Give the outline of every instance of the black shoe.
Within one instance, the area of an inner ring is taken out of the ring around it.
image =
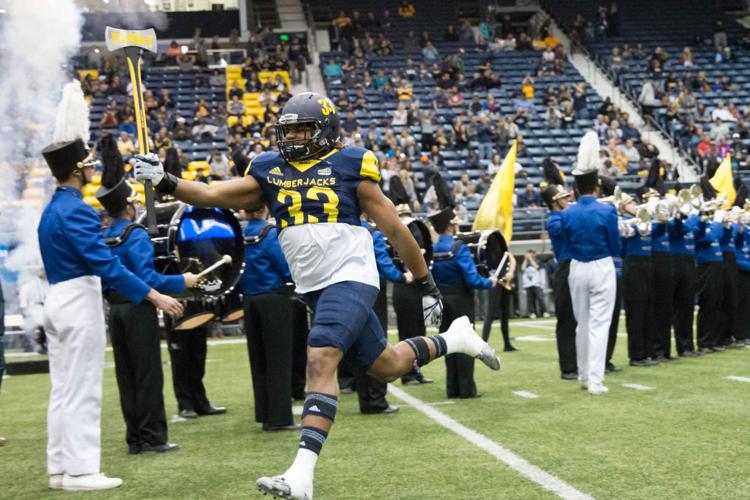
[[[622,371],[622,369],[616,366],[612,363],[607,361],[606,366],[606,372],[613,373]]]
[[[434,380],[430,378],[428,378],[420,374],[417,378],[417,382],[420,384],[430,384],[434,383]]]
[[[716,351],[709,347],[700,347],[697,352],[699,355],[703,355],[710,354]]]
[[[152,445],[148,443],[143,443],[141,446],[141,452],[152,452],[161,453],[175,451],[180,447],[176,444],[167,442],[157,445]]]
[[[294,424],[294,423],[286,425],[272,425],[263,423],[262,430],[266,432],[296,431],[300,430],[302,426],[298,424]]]
[[[415,378],[412,378],[408,379],[402,379],[402,384],[406,386],[420,385],[420,381],[417,379]]]
[[[561,379],[566,380],[577,380],[578,378],[578,373],[576,372],[562,372],[561,375]]]
[[[133,455],[135,455],[141,453],[142,449],[140,445],[129,445],[128,448],[128,454]]]
[[[721,352],[726,351],[726,346],[721,345],[717,345],[711,348],[713,351],[714,352]]]
[[[744,340],[742,341],[735,341],[728,345],[726,347],[730,349],[736,349],[745,348],[746,344],[745,344]]]
[[[684,351],[684,352],[679,354],[680,357],[698,357],[702,355],[693,351]]]
[[[345,388],[341,388],[339,392],[342,394],[352,394],[354,391],[352,387],[343,387]]]
[[[210,406],[205,410],[201,412],[198,413],[199,415],[204,416],[216,415],[223,414],[227,412],[227,409],[224,407],[216,407]]]
[[[386,408],[378,410],[372,410],[364,412],[361,413],[365,414],[392,414],[396,413],[401,409],[397,406],[388,405]]]
[[[631,360],[629,363],[630,366],[635,367],[649,367],[658,365],[658,361],[652,360],[654,359],[650,359],[646,358],[648,359],[638,360]]]
[[[520,350],[511,345],[508,345],[504,347],[503,351],[506,352],[512,352]]]
[[[198,413],[193,410],[189,410],[185,409],[186,410],[180,410],[179,415],[181,418],[190,419],[196,418],[198,417]]]

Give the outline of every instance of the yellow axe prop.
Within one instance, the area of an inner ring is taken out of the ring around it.
[[[107,26],[105,33],[107,49],[111,52],[122,49],[126,56],[133,92],[134,107],[139,149],[140,154],[149,154],[149,143],[145,109],[143,99],[143,90],[141,76],[141,57],[143,49],[155,53],[157,52],[157,42],[155,32],[153,28],[146,30],[127,30],[114,28]],[[147,180],[144,187],[148,231],[152,236],[157,234],[155,203],[153,187],[151,181]]]

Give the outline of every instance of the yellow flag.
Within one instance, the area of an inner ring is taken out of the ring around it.
[[[731,163],[730,154],[727,154],[713,176],[709,181],[712,186],[717,190],[718,194],[722,194],[727,198],[723,208],[726,210],[732,207],[736,197],[736,192],[734,188],[733,181],[732,167]]]
[[[499,229],[507,242],[511,242],[512,236],[513,209],[512,202],[514,188],[517,147],[515,139],[478,210],[473,226],[473,231]]]

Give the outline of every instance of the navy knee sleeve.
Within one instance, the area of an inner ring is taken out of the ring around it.
[[[308,415],[325,418],[333,422],[335,418],[337,406],[337,397],[334,395],[325,394],[316,392],[307,393],[303,407],[302,418]]]
[[[438,336],[426,337],[415,337],[404,340],[412,349],[415,354],[417,366],[423,366],[427,364],[431,361],[428,341],[431,341],[435,347],[435,359],[446,354],[447,348],[445,341],[439,334]]]

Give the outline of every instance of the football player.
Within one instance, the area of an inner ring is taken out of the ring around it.
[[[380,176],[376,157],[371,151],[358,147],[345,147],[340,141],[339,117],[331,100],[320,94],[305,92],[292,97],[284,107],[276,129],[279,152],[265,152],[253,160],[243,178],[211,185],[183,180],[165,172],[155,155],[139,156],[134,168],[135,176],[139,181],[151,180],[158,191],[195,206],[255,210],[265,203],[275,218],[279,233],[278,238],[297,288],[315,312],[308,340],[308,391],[303,408],[301,437],[296,458],[287,471],[279,476],[258,478],[257,485],[261,491],[285,498],[312,500],[313,471],[321,448],[334,422],[337,405],[336,369],[342,357],[379,380],[389,382],[419,366],[450,353],[463,353],[476,357],[496,371],[501,367],[495,351],[476,334],[466,317],[456,320],[445,333],[431,337],[416,337],[388,346],[373,307],[378,294],[379,280],[371,237],[367,229],[360,225],[360,214],[364,211],[387,237],[412,273],[422,294],[425,322],[438,326],[442,312],[441,296],[416,242],[407,227],[401,223],[393,205],[379,187]]]

